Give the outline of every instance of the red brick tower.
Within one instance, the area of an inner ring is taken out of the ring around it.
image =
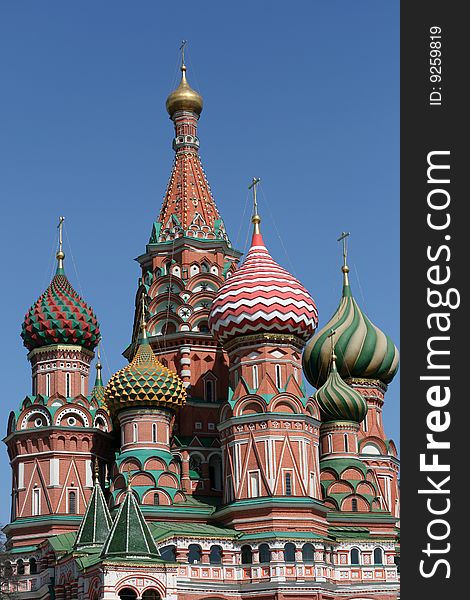
[[[200,162],[197,126],[202,107],[202,97],[191,89],[186,79],[186,67],[183,59],[181,67],[182,77],[179,87],[168,96],[166,107],[176,130],[173,145],[175,160],[160,215],[154,224],[146,252],[138,258],[142,271],[136,298],[133,344],[138,340],[142,305],[141,298],[145,293],[147,301],[149,341],[155,354],[163,365],[178,373],[183,381],[188,393],[187,403],[172,425],[172,448],[181,462],[183,488],[187,494],[221,495],[220,465],[221,461],[216,426],[218,422],[220,404],[227,400],[228,378],[228,361],[223,349],[215,341],[208,328],[208,317],[214,294],[235,269],[240,253],[232,248]],[[131,346],[125,353],[129,359],[134,352]]]
[[[10,414],[6,442],[13,472],[12,495],[12,522],[6,529],[10,544],[18,546],[36,543],[51,535],[77,529],[93,488],[93,460],[96,456],[101,463],[103,478],[106,464],[112,460],[110,445],[111,422],[101,403],[102,384],[99,363],[97,379],[91,395],[88,395],[89,368],[100,336],[98,323],[92,310],[70,285],[63,268],[64,254],[62,250],[62,217],[61,219],[57,270],[49,286],[27,313],[22,328],[22,338],[29,351],[28,357],[32,368],[32,393],[25,398],[19,410]]]
[[[224,458],[225,490],[224,501],[228,506],[219,512],[227,524],[254,532],[292,529],[326,531],[323,509],[318,501],[321,495],[318,478],[319,466],[318,444],[319,418],[315,405],[307,400],[302,382],[301,353],[306,340],[314,332],[317,322],[317,310],[309,293],[295,278],[272,259],[263,242],[259,227],[260,220],[256,207],[256,178],[253,182],[255,200],[254,231],[251,247],[242,266],[220,289],[213,304],[210,319],[211,328],[228,353],[230,365],[231,391],[228,401],[222,410],[219,428]]]

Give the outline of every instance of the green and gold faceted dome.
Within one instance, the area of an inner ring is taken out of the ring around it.
[[[337,369],[343,379],[367,379],[378,380],[385,384],[390,383],[398,371],[399,361],[399,353],[391,339],[375,325],[369,319],[363,312],[352,295],[348,278],[348,268],[345,264],[342,269],[344,276],[343,294],[338,308],[326,325],[315,334],[306,344],[303,355],[303,368],[306,378],[317,389],[327,381],[331,359],[331,347],[329,339],[330,331],[335,330],[336,334],[335,352],[337,356]]]
[[[140,342],[136,353],[132,361],[124,368],[115,373],[110,379],[104,391],[104,403],[112,417],[116,416],[122,409],[134,407],[156,407],[176,409],[184,404],[186,400],[186,390],[182,381],[176,373],[170,370],[160,363],[155,356],[145,334]]]
[[[318,389],[314,396],[319,408],[322,422],[339,421],[353,421],[359,423],[363,420],[368,410],[366,401],[361,394],[343,381],[338,372],[336,364],[336,356],[331,357],[331,350],[330,352],[331,368],[327,379],[323,386]]]

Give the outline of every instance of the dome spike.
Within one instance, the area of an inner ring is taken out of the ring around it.
[[[337,240],[338,242],[342,242],[343,248],[343,264],[342,268],[343,276],[343,284],[345,288],[349,286],[349,277],[348,279],[349,268],[347,264],[347,239],[351,232],[342,232],[341,236]]]
[[[65,257],[63,250],[63,223],[66,217],[59,217],[59,222],[57,227],[59,231],[59,249],[56,255],[56,258],[58,262],[56,274],[63,274],[64,272],[63,265],[63,261]]]

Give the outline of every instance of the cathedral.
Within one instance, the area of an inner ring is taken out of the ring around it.
[[[264,243],[256,196],[259,179],[253,178],[252,243],[245,257],[232,244],[199,159],[198,121],[204,104],[201,95],[189,86],[183,56],[179,86],[167,97],[166,108],[174,127],[174,162],[163,204],[143,253],[137,259],[140,265],[131,342],[123,354],[129,363],[104,382],[101,374],[99,321],[92,308],[75,290],[68,278],[60,218],[56,272],[48,287],[26,313],[21,334],[31,368],[32,389],[10,413],[5,440],[12,470],[11,521],[4,529],[7,544],[1,560],[0,597],[37,600],[373,600],[396,600],[399,596],[399,464],[396,446],[386,435],[381,417],[385,394],[398,369],[398,352],[393,342],[365,315],[355,298],[348,276],[346,237],[343,233],[343,262],[338,267],[338,309],[319,324],[317,306],[306,288],[275,260]],[[303,377],[316,389],[309,397]]]

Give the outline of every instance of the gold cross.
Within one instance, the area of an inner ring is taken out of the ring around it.
[[[342,232],[341,236],[339,237],[337,241],[339,242],[343,241],[343,266],[347,266],[347,239],[350,234],[349,232]]]
[[[181,55],[181,64],[184,65],[185,63],[184,57],[185,47],[188,41],[184,40],[183,39],[180,47]]]
[[[66,218],[62,216],[60,217],[59,218],[59,222],[58,226],[59,232],[59,252],[62,252],[62,246],[63,242],[62,235],[63,223],[65,219]]]
[[[253,213],[253,217],[258,216],[257,199],[257,186],[261,180],[260,178],[253,177],[252,181],[248,188],[249,189],[253,189],[253,207],[254,205]]]

